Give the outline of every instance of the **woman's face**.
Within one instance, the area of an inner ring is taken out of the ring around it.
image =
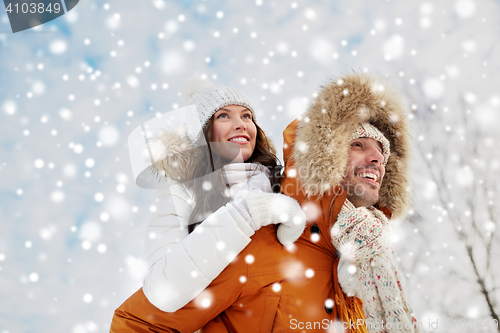
[[[253,153],[256,143],[257,130],[252,118],[252,112],[245,107],[237,105],[230,105],[220,109],[214,114],[214,118],[212,130],[212,142],[230,142],[234,144],[237,144],[240,149],[243,160],[244,161],[248,160]],[[233,160],[235,156],[225,156],[224,151],[217,151],[217,153],[223,157]]]

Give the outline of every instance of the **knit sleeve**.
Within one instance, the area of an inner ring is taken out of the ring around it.
[[[149,301],[162,311],[173,312],[184,306],[208,286],[232,260],[235,256],[245,248],[254,232],[239,214],[236,209],[229,204],[222,207],[205,220],[189,235],[187,229],[187,223],[193,210],[194,204],[188,191],[180,185],[173,185],[158,192],[155,201],[156,212],[147,227],[145,247],[145,260],[147,267],[147,272],[144,279],[143,288],[145,294]]]

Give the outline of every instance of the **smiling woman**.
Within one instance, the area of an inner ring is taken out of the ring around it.
[[[248,108],[236,105],[229,105],[215,112],[213,119],[213,141],[218,142],[231,142],[238,145],[241,152],[242,161],[245,161],[249,159],[253,153],[255,147],[257,134],[257,128],[252,119],[252,113]],[[224,151],[220,151],[219,155],[226,157]]]
[[[235,88],[212,85],[203,80],[188,80],[183,89],[183,96],[187,105],[194,105],[202,127],[193,143],[184,134],[184,130],[166,131],[150,143],[161,150],[154,149],[153,155],[160,156],[153,165],[157,175],[168,185],[158,193],[155,203],[156,213],[148,225],[145,256],[147,270],[143,287],[116,310],[111,327],[111,332],[149,332],[151,327],[157,328],[154,320],[164,321],[164,325],[176,325],[181,308],[193,306],[200,314],[187,323],[184,319],[182,325],[192,325],[195,331],[226,309],[218,309],[224,302],[214,300],[223,298],[229,304],[241,294],[228,292],[240,287],[247,277],[240,275],[232,276],[230,263],[239,261],[241,268],[250,260],[260,263],[255,266],[265,275],[268,270],[257,253],[250,259],[239,260],[234,258],[251,242],[256,231],[264,227],[257,235],[266,238],[265,257],[278,258],[289,252],[280,244],[290,245],[302,234],[306,222],[304,214],[295,200],[275,192],[279,192],[280,166],[276,157],[274,146],[256,122],[253,108],[245,95]],[[220,292],[204,291],[215,279],[222,274],[232,278],[219,284]],[[185,326],[177,331],[192,331]],[[155,320],[151,313],[161,314]],[[161,313],[156,309],[177,314]],[[270,224],[280,224],[277,228]],[[157,308],[152,308],[149,302]]]
[[[192,96],[185,103],[194,103],[202,116],[201,121],[206,124],[203,129],[203,136],[199,139],[207,143],[208,150],[203,150],[202,154],[201,163],[196,163],[192,177],[193,181],[193,199],[196,204],[188,222],[188,231],[192,232],[195,227],[220,207],[229,201],[225,193],[229,180],[223,178],[233,174],[232,169],[241,167],[248,172],[246,177],[239,178],[238,181],[247,181],[247,176],[255,184],[256,179],[264,179],[260,173],[264,169],[268,178],[265,178],[263,187],[256,187],[266,191],[270,181],[271,191],[278,192],[280,187],[279,178],[281,168],[275,155],[275,148],[262,129],[256,124],[252,106],[242,92],[234,88],[208,85],[193,94],[189,88],[184,87],[184,95]],[[235,206],[246,219],[252,220],[240,205]],[[211,184],[210,194],[202,187],[209,183]],[[218,178],[216,170],[224,169],[222,176]],[[195,86],[204,85],[200,81],[195,81]],[[212,115],[208,120],[204,119],[207,115]],[[185,85],[192,85],[189,79]],[[217,104],[210,105],[215,100]],[[210,112],[205,111],[210,108]]]

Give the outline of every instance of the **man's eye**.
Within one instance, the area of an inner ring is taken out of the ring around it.
[[[355,147],[353,146],[361,147],[362,146],[361,143],[357,142],[353,143],[350,145],[352,146]]]

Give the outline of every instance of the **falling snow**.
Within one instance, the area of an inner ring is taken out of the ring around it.
[[[106,332],[114,309],[142,285],[144,241],[159,239],[160,233],[143,234],[150,215],[160,209],[153,204],[154,191],[137,188],[131,172],[126,140],[133,128],[157,115],[182,106],[178,88],[186,77],[197,76],[242,89],[248,95],[256,111],[258,123],[274,141],[281,159],[282,132],[286,125],[308,110],[320,86],[340,73],[354,69],[378,74],[403,90],[411,107],[410,126],[414,140],[412,184],[413,205],[409,220],[395,227],[391,237],[409,299],[421,321],[455,318],[478,319],[488,318],[490,312],[477,282],[482,278],[492,290],[500,288],[498,269],[486,261],[488,254],[499,256],[497,172],[500,166],[499,151],[500,102],[497,79],[500,66],[500,51],[496,46],[500,8],[498,1],[453,0],[448,2],[416,1],[340,2],[334,6],[327,0],[282,3],[262,0],[217,4],[207,1],[152,0],[135,7],[123,1],[114,0],[104,3],[81,1],[74,10],[34,30],[12,35],[4,13],[0,35],[1,75],[0,113],[2,130],[0,157],[1,201],[0,279],[4,286],[0,298],[23,312],[8,310],[0,320],[1,332]],[[315,220],[322,212],[312,201],[303,207],[309,220]],[[481,277],[476,276],[464,244],[471,244]],[[196,306],[208,308],[214,304],[211,295],[200,296]],[[310,241],[319,245],[324,234],[310,233]],[[314,279],[314,270],[303,266],[304,277]],[[306,150],[314,143],[298,142],[296,148]],[[259,265],[250,254],[244,258],[249,265]],[[236,276],[235,283],[247,283],[247,276]],[[326,300],[325,307],[334,308],[334,300]],[[288,177],[299,176],[295,170],[288,170]],[[298,249],[293,245],[286,249],[294,254]],[[209,190],[213,184],[205,183],[202,188]],[[353,95],[346,86],[346,98]],[[223,242],[216,249],[227,250]],[[484,247],[491,239],[492,249]]]

